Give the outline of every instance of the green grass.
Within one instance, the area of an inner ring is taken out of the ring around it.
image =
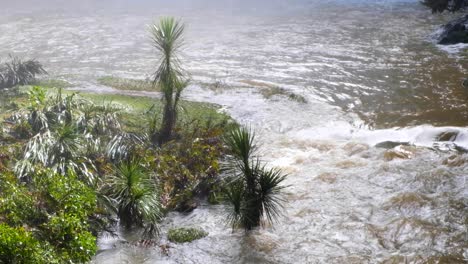
[[[105,77],[101,77],[97,80],[99,84],[111,87],[120,90],[144,91],[159,91],[159,89],[158,88],[153,86],[152,82],[148,80],[134,79],[130,79],[111,76],[103,76]]]
[[[128,130],[141,132],[141,129],[146,129],[148,112],[155,113],[161,113],[162,103],[160,99],[141,96],[136,96],[113,94],[101,94],[85,92],[79,92],[63,90],[63,94],[77,93],[79,97],[90,101],[99,105],[111,104],[120,108],[124,123]],[[220,106],[215,104],[187,101],[182,100],[180,103],[179,116],[179,125],[184,126],[195,121],[202,125],[208,122],[212,124],[217,124],[228,121],[233,123],[232,119],[226,113],[219,111]],[[0,118],[8,114],[6,110],[22,108],[28,106],[28,97],[27,92],[31,86],[23,86],[18,89],[0,92]],[[50,88],[48,89],[48,96],[54,96],[57,90]]]
[[[83,98],[91,101],[97,104],[113,104],[123,109],[122,114],[125,127],[130,131],[141,132],[141,129],[147,129],[147,123],[149,115],[149,112],[159,114],[162,112],[162,104],[161,100],[154,98],[139,96],[134,96],[111,94],[79,93],[79,96]],[[178,126],[185,127],[189,126],[192,122],[198,122],[198,124],[206,124],[209,122],[212,124],[217,124],[228,121],[228,122],[232,121],[229,115],[219,111],[220,106],[213,104],[188,101],[181,101],[180,104]]]
[[[168,235],[168,240],[175,243],[182,243],[191,242],[195,240],[200,239],[207,236],[209,234],[208,233],[200,229],[194,228],[174,228],[169,230]]]

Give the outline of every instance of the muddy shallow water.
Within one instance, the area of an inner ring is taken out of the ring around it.
[[[256,231],[246,237],[239,231],[233,232],[224,224],[225,206],[203,204],[191,214],[170,213],[163,225],[163,231],[172,226],[187,225],[198,226],[210,232],[207,237],[192,243],[170,246],[168,256],[158,248],[141,248],[123,242],[139,240],[137,233],[124,233],[118,238],[102,236],[99,241],[101,249],[94,263],[428,263],[462,263],[468,259],[468,210],[467,165],[468,132],[467,91],[459,84],[468,74],[468,49],[464,47],[438,47],[431,42],[430,34],[441,24],[450,19],[452,15],[432,15],[415,1],[403,0],[368,1],[364,0],[350,1],[339,0],[317,1],[294,0],[287,4],[280,1],[175,1],[169,4],[161,1],[89,1],[72,4],[57,0],[31,5],[32,0],[9,2],[0,13],[0,57],[12,53],[38,58],[52,74],[76,83],[78,88],[100,92],[116,92],[96,84],[95,77],[107,75],[137,78],[144,78],[152,73],[156,57],[147,36],[146,25],[162,14],[181,16],[188,25],[183,61],[192,75],[193,82],[184,95],[187,99],[218,103],[237,120],[254,126],[261,141],[261,151],[265,159],[289,173],[285,196],[288,201],[284,215],[275,226]],[[306,105],[278,95],[267,100],[257,92],[260,87],[234,88],[246,83],[278,86],[307,98]],[[209,89],[207,83],[221,83],[221,89]],[[399,146],[388,142],[406,142]]]

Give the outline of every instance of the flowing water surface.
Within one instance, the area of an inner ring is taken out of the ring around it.
[[[468,190],[467,186],[468,136],[468,90],[460,84],[468,75],[468,48],[464,45],[439,47],[431,41],[431,33],[456,15],[432,15],[415,0],[344,0],[240,1],[226,0],[182,1],[116,0],[71,2],[56,0],[37,1],[29,0],[10,1],[0,0],[0,58],[10,53],[38,58],[53,75],[75,83],[79,89],[101,92],[117,92],[97,84],[96,77],[108,75],[136,78],[150,77],[157,58],[148,37],[147,25],[162,15],[180,16],[187,24],[186,44],[182,58],[193,80],[185,95],[186,99],[218,103],[237,120],[255,127],[264,159],[288,172],[285,213],[275,226],[256,231],[247,236],[238,230],[234,232],[224,224],[225,206],[203,204],[190,214],[170,213],[163,225],[163,229],[182,225],[197,226],[209,231],[209,237],[190,243],[171,246],[167,255],[157,248],[143,248],[122,242],[141,239],[134,233],[123,234],[118,238],[103,236],[99,242],[102,250],[95,258],[94,263],[466,263],[468,259]],[[276,86],[304,97],[308,103],[297,102],[284,96],[263,97],[258,91]],[[155,93],[144,94],[157,97]],[[405,143],[400,145],[388,141]]]

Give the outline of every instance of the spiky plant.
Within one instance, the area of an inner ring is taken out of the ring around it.
[[[160,61],[154,76],[153,84],[158,86],[163,94],[162,99],[164,103],[162,122],[158,137],[158,144],[161,145],[168,141],[172,138],[175,125],[177,121],[178,104],[182,92],[188,83],[184,76],[177,54],[183,43],[183,39],[184,25],[173,18],[162,18],[157,25],[155,24],[150,27],[150,31],[153,44],[155,48],[161,55]]]
[[[49,168],[56,173],[64,174],[70,171],[77,174],[88,183],[92,185],[95,180],[95,175],[91,172],[95,170],[93,161],[83,154],[83,150],[86,145],[84,144],[83,135],[79,134],[74,126],[65,124],[52,130],[46,130],[33,136],[26,145],[23,157],[15,166],[15,171],[19,178],[30,177],[36,170],[36,165]]]
[[[70,167],[76,167],[76,161],[80,154],[80,148],[82,145],[82,139],[81,135],[77,133],[76,128],[72,125],[66,124],[56,129],[53,134],[51,145],[50,145],[48,166],[56,167],[56,171],[63,174],[67,172]]]
[[[119,217],[121,224],[127,228],[136,227],[143,227],[149,237],[153,237],[157,235],[158,231],[158,222],[162,216],[158,189],[155,177],[142,165],[138,159],[130,159],[123,162],[115,168],[115,173],[107,179],[108,195],[116,201],[117,213]]]
[[[23,61],[17,57],[10,56],[10,61],[0,64],[0,88],[9,88],[13,87],[17,85],[24,85],[29,84],[35,80],[35,76],[41,74],[45,74],[47,73],[44,69],[41,63],[35,60],[29,60]]]
[[[112,136],[121,130],[121,126],[119,116],[121,109],[115,106],[110,103],[107,103],[101,106],[100,105],[96,105],[90,102],[85,103],[80,105],[79,110],[80,110],[76,122],[80,130],[85,133],[89,133],[95,136]]]
[[[131,133],[122,132],[115,135],[109,142],[107,148],[106,154],[109,159],[115,162],[119,162],[120,161],[129,159],[133,155],[136,148],[143,145],[143,139],[139,136],[135,134]]]
[[[232,155],[233,159],[231,166],[232,172],[232,176],[225,189],[227,201],[232,205],[232,210],[228,218],[233,228],[238,227],[244,228],[247,231],[262,225],[263,221],[273,223],[281,213],[284,200],[281,196],[281,191],[285,187],[281,185],[286,176],[279,169],[273,168],[269,169],[262,165],[259,158],[255,156],[256,147],[254,134],[248,128],[236,128],[229,133],[225,141]]]

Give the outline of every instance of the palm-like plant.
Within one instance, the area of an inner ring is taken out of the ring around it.
[[[160,63],[155,73],[154,77],[153,84],[158,86],[161,90],[163,94],[162,98],[164,102],[163,117],[157,143],[161,145],[171,139],[177,119],[177,107],[182,92],[188,83],[180,66],[179,60],[177,56],[178,51],[183,43],[182,37],[184,30],[184,25],[173,18],[162,18],[158,25],[152,25],[150,29],[153,45],[161,55]]]
[[[25,85],[30,83],[34,80],[36,75],[41,74],[45,74],[47,73],[39,62],[35,60],[31,60],[23,61],[16,57],[12,57],[10,54],[10,62],[6,62],[0,65],[0,88],[9,88],[13,87],[17,85]]]
[[[134,159],[130,159],[117,166],[115,170],[115,174],[108,179],[107,183],[109,196],[116,200],[117,213],[121,222],[126,228],[130,228],[134,226],[140,227],[144,227],[147,235],[153,237],[157,235],[158,231],[158,222],[162,216],[158,193],[158,188],[154,177],[141,165],[139,160]]]
[[[102,105],[96,105],[90,102],[86,102],[79,106],[79,114],[77,115],[76,122],[79,129],[85,133],[91,134],[95,136],[112,136],[121,130],[121,125],[119,119],[119,114],[121,109],[109,103]]]
[[[109,159],[115,162],[118,162],[124,160],[128,160],[134,153],[137,148],[143,145],[143,138],[133,133],[122,132],[115,135],[109,142],[107,146],[106,154]]]
[[[233,209],[228,219],[233,227],[241,227],[248,231],[261,225],[263,220],[273,223],[280,214],[284,200],[281,196],[281,192],[284,187],[280,185],[285,179],[286,176],[280,170],[275,168],[269,169],[262,165],[258,157],[254,155],[256,148],[254,135],[249,129],[243,128],[238,128],[231,131],[226,138],[225,142],[232,154],[233,160],[232,166],[233,172],[232,180],[226,186],[225,191],[227,199],[231,204]]]
[[[93,184],[96,179],[92,172],[95,170],[93,161],[84,155],[83,151],[84,141],[83,135],[78,133],[75,126],[66,124],[51,130],[46,130],[32,137],[26,145],[23,158],[16,164],[15,169],[17,175],[22,178],[32,175],[36,169],[36,165],[40,165],[44,167],[51,168],[55,173],[65,174],[70,171],[77,174],[82,177],[91,185]]]

